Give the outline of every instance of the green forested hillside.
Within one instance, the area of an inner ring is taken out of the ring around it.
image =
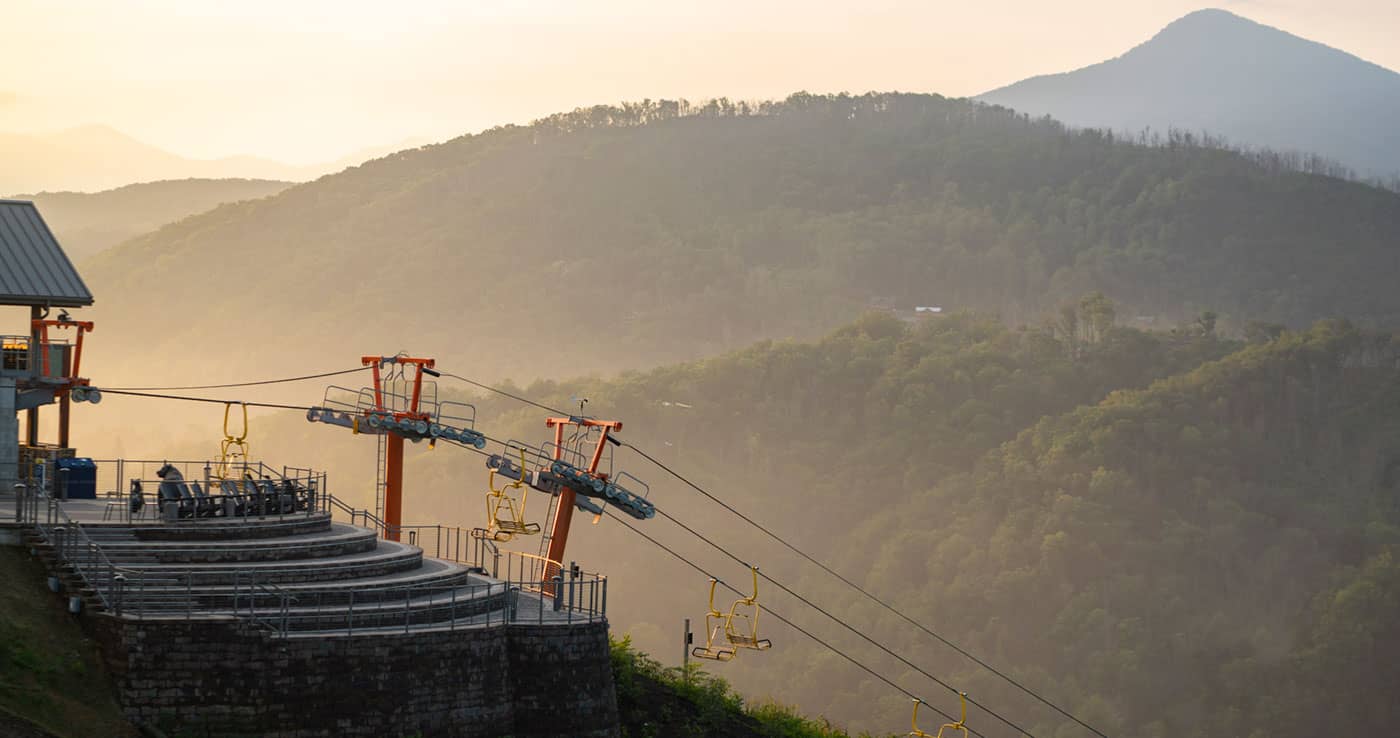
[[[285,189],[293,183],[267,180],[233,179],[187,179],[138,183],[100,192],[48,192],[14,195],[16,199],[33,200],[71,260],[78,263],[123,241],[212,208],[222,203],[267,197]]]
[[[1400,639],[1393,617],[1400,592],[1400,491],[1399,343],[1336,321],[1246,344],[1217,337],[1208,318],[1152,334],[1089,319],[1103,303],[1089,298],[1078,311],[1075,331],[1009,329],[990,319],[961,314],[909,325],[871,315],[814,344],[762,344],[728,356],[600,381],[537,384],[523,391],[557,406],[585,393],[591,410],[627,420],[625,436],[916,617],[1116,736],[1308,736],[1326,722],[1354,734],[1381,735],[1400,727],[1393,699]],[[1081,736],[1081,730],[831,581],[623,449],[615,461],[653,483],[653,501],[948,680],[1017,719],[1039,736]],[[769,695],[858,729],[887,733],[908,719],[908,701],[771,619],[766,628],[779,647],[717,668],[749,695]],[[613,624],[653,653],[673,653],[679,619],[704,614],[705,581],[618,526],[576,527],[569,556],[609,572],[614,588]],[[410,518],[479,520],[479,458],[439,451],[414,456]],[[763,601],[951,710],[956,706],[926,681],[767,586]],[[498,437],[543,438],[539,411],[483,398],[481,426]],[[643,522],[644,529],[737,583],[744,572],[663,520]],[[987,716],[973,714],[974,724],[992,735],[1010,734]]]
[[[1390,735],[1400,724],[1392,699],[1397,681],[1400,516],[1400,342],[1331,320],[1294,332],[1254,325],[1249,343],[1222,337],[1210,314],[1161,332],[1115,325],[1114,305],[1091,295],[1046,328],[1009,328],[995,318],[958,313],[911,324],[873,313],[814,342],[764,342],[724,356],[604,379],[545,381],[510,389],[559,408],[588,397],[588,412],[625,421],[623,436],[930,626],[1116,736],[1311,736],[1331,725],[1359,735]],[[829,579],[624,448],[616,450],[613,466],[647,480],[654,503],[913,660],[1020,722],[1038,736],[1076,737],[1087,733]],[[678,665],[680,619],[704,617],[706,579],[607,519],[594,526],[578,516],[568,558],[608,574],[612,628],[670,665]],[[771,618],[763,626],[775,650],[711,668],[753,699],[770,697],[848,728],[882,734],[906,729],[909,701]],[[254,419],[255,454],[272,462],[329,467],[334,494],[372,505],[372,443],[292,414]],[[487,475],[479,456],[442,444],[410,446],[405,520],[480,526]],[[951,712],[957,704],[923,678],[766,584],[761,601]],[[493,437],[545,441],[544,412],[495,395],[478,397],[479,427]],[[741,587],[745,571],[659,517],[637,525],[687,557]],[[1012,733],[975,710],[970,723],[991,737]],[[531,494],[527,515],[541,520],[545,500]],[[444,376],[445,393],[469,390]],[[509,546],[536,551],[533,538]],[[442,368],[474,377],[461,363]]]
[[[799,96],[758,105],[649,102],[583,110],[395,154],[259,201],[230,205],[157,231],[94,259],[86,270],[109,341],[91,348],[111,366],[123,337],[203,359],[213,323],[255,334],[263,352],[294,360],[447,343],[440,356],[502,374],[555,376],[709,355],[765,337],[814,336],[856,316],[870,305],[932,305],[997,313],[1012,323],[1039,322],[1063,301],[1096,289],[1116,300],[1129,323],[1166,325],[1211,308],[1230,326],[1257,319],[1296,325],[1335,315],[1388,323],[1400,315],[1400,300],[1387,282],[1400,264],[1400,195],[1326,177],[1268,171],[1233,153],[1187,146],[1145,147],[968,102],[927,95]]]

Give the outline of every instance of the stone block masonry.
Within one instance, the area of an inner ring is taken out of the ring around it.
[[[408,736],[464,738],[511,736],[515,738],[611,738],[619,735],[617,706],[610,666],[606,623],[479,626],[455,630],[277,637],[225,617],[187,621],[138,621],[97,614],[87,618],[116,680],[126,714],[134,721],[169,728],[184,735],[243,737]]]

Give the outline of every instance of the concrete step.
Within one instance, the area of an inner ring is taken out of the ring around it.
[[[185,519],[169,523],[158,523],[136,527],[134,531],[138,539],[151,541],[164,540],[246,540],[283,537],[329,531],[333,524],[329,513],[318,513],[308,514],[303,512],[284,515],[252,516],[245,518],[225,518],[221,517]]]
[[[204,563],[153,563],[132,567],[151,580],[166,580],[170,586],[184,585],[187,579],[196,587],[224,585],[254,581],[277,584],[291,583],[328,582],[358,578],[379,577],[416,570],[422,566],[423,558],[421,549],[392,541],[377,541],[375,549],[314,559]],[[106,586],[106,581],[93,583],[99,586]]]
[[[192,587],[127,585],[122,598],[131,608],[145,611],[174,610],[201,609],[229,609],[235,606],[235,601],[245,607],[251,595],[255,604],[279,597],[272,592],[286,592],[290,595],[326,606],[347,604],[356,597],[401,597],[416,590],[439,589],[483,583],[487,581],[472,574],[462,565],[426,559],[420,569],[372,578],[357,578],[326,582],[286,583],[276,585],[276,590],[252,589],[246,581],[236,587],[227,585]]]
[[[445,587],[408,595],[385,592],[356,592],[354,601],[341,604],[309,604],[298,600],[289,602],[285,610],[279,602],[260,602],[251,612],[246,607],[235,610],[203,610],[201,615],[237,615],[279,630],[295,631],[352,630],[411,627],[417,625],[463,621],[489,613],[501,613],[509,604],[507,587],[503,582],[455,587]]]
[[[272,538],[240,539],[213,538],[206,540],[135,540],[105,543],[99,543],[108,559],[117,565],[135,567],[150,564],[213,564],[321,559],[375,550],[377,543],[374,531],[342,524],[335,525],[316,532]]]

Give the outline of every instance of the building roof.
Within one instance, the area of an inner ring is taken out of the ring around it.
[[[33,305],[75,307],[92,305],[94,298],[32,202],[0,199],[0,305]]]

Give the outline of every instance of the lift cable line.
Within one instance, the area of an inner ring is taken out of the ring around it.
[[[824,571],[1024,692],[1102,738],[1107,736],[1048,700],[929,629],[835,571],[707,491],[686,477],[633,444],[614,440],[614,444],[629,448],[669,474]],[[957,689],[912,663],[766,574],[759,574],[784,591],[941,686],[961,695]],[[194,397],[103,388],[102,392],[148,398],[306,411],[312,409],[307,406]],[[773,616],[912,698],[915,696],[817,637],[769,609]],[[567,414],[562,411],[454,374],[441,372],[441,376],[448,376],[545,410]],[[743,560],[669,514],[657,508],[658,513],[735,561],[747,566]],[[608,515],[709,577],[701,568],[615,516]],[[1035,738],[1032,734],[984,705],[968,699],[973,704],[1020,733]],[[744,595],[725,582],[725,588],[739,595]],[[330,373],[343,374],[362,369]],[[940,714],[952,720],[951,716],[939,710]]]
[[[794,591],[764,572],[758,570],[757,574],[791,596],[844,628],[916,672],[956,695],[961,695],[961,691],[944,680],[920,667],[896,652],[800,594]],[[744,567],[751,566],[735,554],[673,516],[657,507],[657,513],[716,550]],[[967,701],[1021,734],[1032,738],[1036,738],[1033,734],[987,706],[967,697]]]
[[[770,608],[765,608],[771,616],[846,660],[907,697],[928,704],[892,680]],[[941,686],[959,695],[963,694],[935,676],[904,659],[835,616],[765,574],[760,575],[798,600],[860,636],[880,649]],[[117,390],[103,390],[118,394],[146,398],[221,404],[296,410],[310,410],[305,406],[252,402]],[[744,594],[669,547],[623,520],[608,510],[607,515],[702,574],[719,582],[741,598]],[[748,566],[739,557],[669,514],[657,509],[658,513],[736,562]],[[972,703],[1005,724],[1030,738],[1035,736],[987,707],[968,699]],[[485,452],[471,445],[444,438],[443,440],[483,456],[488,456]],[[928,705],[942,716],[950,720],[955,718],[933,705]],[[986,738],[982,733],[968,729],[974,735]]]
[[[912,699],[919,699],[916,695],[892,680],[823,639],[789,620],[766,605],[764,612],[829,650],[901,694]],[[676,551],[619,517],[609,512],[606,516],[619,523],[696,571],[709,578],[717,581],[735,594],[742,597],[743,593]],[[953,716],[926,701],[920,700],[921,703],[927,705],[940,715],[950,720],[955,720]],[[969,732],[981,738],[987,738],[984,734],[970,728]]]
[[[631,449],[656,466],[804,559],[893,614],[1051,709],[1101,738],[1109,737],[1104,733],[994,666],[974,655],[841,574],[719,498],[642,449],[623,441],[620,445]],[[564,412],[534,401],[455,374],[443,374],[536,407],[556,412]]]
[[[557,409],[529,399],[453,373],[439,371],[440,376],[453,378],[474,386],[541,409],[566,417],[574,414],[568,411]]]
[[[633,444],[624,442],[620,444],[631,449],[661,469],[795,553],[882,607],[1005,681],[1033,698],[1102,738],[1108,738],[1107,735],[1061,708],[1051,701],[922,624],[800,549],[772,531],[707,491],[691,480]],[[802,598],[765,574],[759,573],[766,579],[795,597]],[[658,509],[658,512],[684,528],[683,524]]]
[[[285,404],[195,397],[165,394],[98,388],[103,393],[149,398],[229,405],[242,405],[248,407],[253,407],[308,411],[311,407]]]
[[[101,388],[105,392],[140,391],[151,392],[235,388],[279,384],[310,380],[343,375],[364,371],[370,367],[361,367],[338,371],[284,378],[222,384],[162,387],[131,387]]]

